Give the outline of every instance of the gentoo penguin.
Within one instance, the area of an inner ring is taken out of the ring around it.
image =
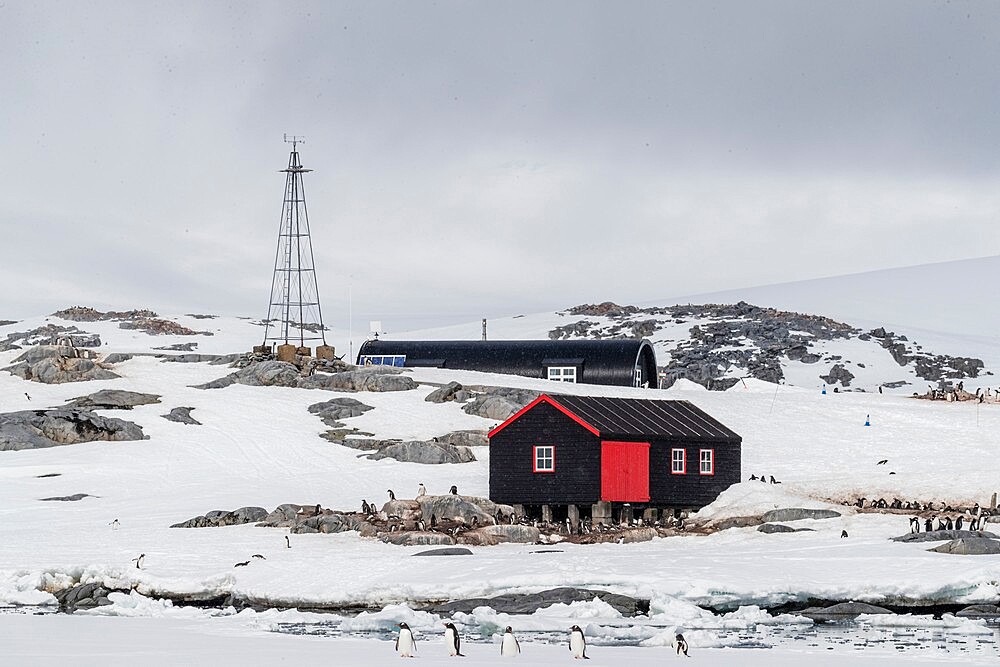
[[[962,530],[963,524],[963,516],[960,515],[956,520],[954,526],[955,524],[955,530]]]
[[[458,495],[457,487],[456,485],[452,485],[449,490],[450,494],[454,495]]]
[[[501,643],[500,654],[504,657],[510,657],[517,656],[520,652],[519,644],[513,634],[511,626],[507,626]]]
[[[362,501],[362,505],[361,509],[363,514],[368,515],[373,513],[371,507],[364,498]]]
[[[570,627],[569,650],[572,652],[574,659],[590,659],[586,655],[586,642],[582,629],[577,625]]]
[[[112,528],[114,530],[118,530],[120,526],[120,521],[116,518],[109,524]]]
[[[286,544],[286,548],[291,548],[289,536],[285,535]]]
[[[418,486],[418,490],[416,496],[418,498],[423,496],[426,495],[426,488],[424,484],[420,483]]]
[[[842,538],[848,538],[848,533],[846,530],[842,530],[841,537]]]
[[[265,556],[261,554],[254,554],[253,553],[252,558],[257,559],[266,560]]]
[[[29,401],[31,400],[31,398],[30,396],[26,391],[25,394],[24,394]]]
[[[444,637],[449,656],[454,656],[465,657],[460,651],[461,640],[457,629],[452,622],[447,622],[445,625],[445,632]]]
[[[135,564],[137,569],[141,569],[141,568],[145,555],[146,554],[142,553],[136,558],[132,560]]]
[[[675,643],[678,656],[679,655],[683,654],[684,656],[689,657],[688,652],[688,644],[685,639],[681,633],[677,633],[675,637]]]
[[[412,632],[404,621],[398,624],[399,629],[399,633],[396,639],[395,650],[399,653],[400,657],[414,657],[413,654],[416,650],[415,643]]]
[[[396,500],[395,494],[394,493],[392,489],[388,489],[387,492],[389,496],[389,500],[392,501]]]
[[[235,564],[234,567],[241,567],[248,566],[250,562],[249,560],[241,562]]]

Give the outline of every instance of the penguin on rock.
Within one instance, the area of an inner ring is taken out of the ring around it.
[[[461,640],[457,629],[452,622],[447,622],[445,625],[445,633],[444,637],[449,656],[454,656],[465,657],[460,651]]]
[[[582,629],[577,625],[570,627],[569,650],[572,652],[574,659],[590,659],[586,655],[586,641]]]
[[[413,654],[416,650],[415,645],[415,641],[411,630],[405,622],[398,623],[399,633],[396,639],[395,650],[399,653],[400,657],[414,657]]]
[[[511,626],[507,626],[505,630],[501,644],[500,653],[502,657],[512,657],[517,656],[520,652],[519,643],[513,634]]]

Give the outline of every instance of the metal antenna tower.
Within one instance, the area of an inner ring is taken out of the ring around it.
[[[302,175],[313,170],[302,167],[296,145],[304,142],[304,137],[285,134],[284,141],[293,144],[287,168],[280,171],[287,173],[268,313],[265,325],[264,345],[270,341],[305,346],[306,341],[321,341],[325,345],[325,331],[321,311]]]

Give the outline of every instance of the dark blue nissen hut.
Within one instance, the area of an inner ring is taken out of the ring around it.
[[[489,432],[490,466],[489,497],[495,502],[522,506],[527,514],[567,512],[569,506],[580,515],[589,511],[607,518],[627,503],[631,510],[689,510],[705,506],[741,477],[741,437],[688,401],[544,394]]]
[[[357,365],[375,364],[405,367],[433,367],[507,374],[562,381],[604,385],[657,387],[657,366],[653,347],[647,339],[580,339],[576,340],[468,341],[410,341],[368,340],[359,350]]]

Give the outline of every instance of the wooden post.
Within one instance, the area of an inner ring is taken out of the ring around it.
[[[997,494],[998,493],[994,492],[991,497],[990,506],[991,511],[996,509],[997,503]]]
[[[553,518],[552,510],[550,505],[544,504],[541,508],[542,517],[542,521],[546,523],[551,523]]]
[[[625,503],[622,507],[620,515],[620,523],[623,525],[630,525],[633,521],[633,511],[631,506],[629,503]]]
[[[611,503],[606,501],[600,501],[597,503],[592,504],[591,514],[593,523],[598,524],[610,525],[612,517]]]
[[[326,345],[322,345],[316,347],[316,358],[320,359],[329,360],[333,360],[335,356],[335,351],[334,347]]]
[[[296,346],[289,344],[278,345],[276,356],[277,360],[290,363],[295,363]]]
[[[577,505],[572,504],[567,506],[567,513],[572,529],[573,527],[574,532],[578,527],[580,523],[580,516],[579,509]]]

